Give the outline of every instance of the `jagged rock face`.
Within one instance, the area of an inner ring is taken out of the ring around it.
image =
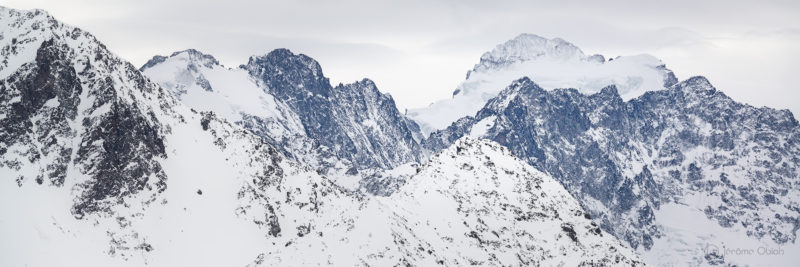
[[[241,66],[264,85],[272,95],[290,107],[299,117],[308,136],[329,148],[339,157],[349,160],[359,169],[374,167],[386,168],[421,159],[422,151],[418,143],[420,136],[418,126],[399,113],[392,98],[388,95],[380,93],[373,82],[367,79],[354,83],[332,87],[316,61],[305,55],[296,55],[285,49],[277,49],[264,56],[250,58],[248,64]]]
[[[771,240],[778,244],[796,243],[800,214],[800,204],[795,196],[800,195],[800,169],[800,127],[790,112],[749,106],[734,101],[710,85],[705,78],[695,77],[664,90],[651,92],[627,102],[623,101],[613,86],[592,95],[584,95],[573,89],[546,91],[527,78],[519,79],[493,99],[474,117],[468,117],[458,121],[445,130],[432,134],[426,144],[434,148],[443,147],[461,136],[470,135],[494,140],[507,147],[517,156],[562,182],[604,228],[635,248],[649,249],[665,233],[660,222],[671,218],[657,216],[660,208],[670,203],[680,203],[700,213],[696,220],[714,220],[720,227],[732,229],[755,240]]]
[[[42,152],[56,156],[60,159],[54,164],[44,169],[36,179],[40,183],[44,183],[46,174],[48,183],[59,186],[63,184],[67,165],[71,160],[72,152],[71,148],[55,145],[41,152],[39,147],[33,147],[35,142],[55,140],[58,136],[67,137],[75,136],[71,132],[67,120],[74,120],[78,112],[78,103],[82,89],[75,70],[63,59],[58,46],[50,39],[42,43],[41,47],[37,52],[35,63],[25,66],[17,74],[13,74],[0,85],[0,89],[4,114],[0,128],[0,134],[3,145],[0,155],[8,154],[8,148],[17,143],[29,144],[27,151],[19,151],[27,154],[28,159],[36,160],[44,156]],[[35,124],[31,119],[38,115],[44,118]],[[21,162],[6,161],[4,164],[19,166]],[[31,137],[30,133],[41,133]]]
[[[185,104],[196,110],[211,111],[251,131],[282,150],[285,155],[315,167],[322,173],[340,173],[356,174],[360,170],[395,167],[404,163],[420,161],[423,154],[418,143],[421,138],[417,125],[398,112],[391,97],[380,93],[373,82],[366,79],[355,83],[333,87],[323,75],[318,63],[305,55],[295,55],[282,48],[265,56],[251,58],[251,63],[239,69],[227,69],[211,56],[192,50],[177,52],[168,57],[156,56],[140,69],[152,79],[171,91]]]
[[[479,62],[467,74],[466,80],[457,86],[451,99],[439,100],[424,108],[409,110],[408,116],[420,124],[425,134],[440,129],[444,129],[462,117],[474,115],[492,98],[513,81],[523,77],[531,77],[543,88],[549,90],[560,88],[575,88],[583,93],[590,94],[596,93],[606,86],[616,85],[625,100],[637,97],[648,91],[664,89],[676,83],[678,78],[657,58],[645,54],[612,58],[607,61],[602,55],[587,55],[576,46],[560,38],[548,39],[532,34],[521,34],[513,39],[498,45],[492,50],[483,54]]]
[[[136,69],[112,55],[88,33],[59,23],[42,11],[23,12],[2,8],[0,17],[5,25],[2,30],[4,65],[0,85],[0,167],[12,171],[19,187],[30,181],[54,186],[75,185],[79,194],[72,208],[72,214],[79,218],[91,213],[107,211],[110,205],[124,203],[127,196],[144,191],[156,194],[165,189],[165,176],[158,160],[166,157],[162,136],[170,130],[161,127],[155,113],[169,113],[170,100],[160,88],[146,81]],[[66,177],[82,177],[80,181],[66,181]],[[143,101],[153,103],[148,106],[142,106]]]

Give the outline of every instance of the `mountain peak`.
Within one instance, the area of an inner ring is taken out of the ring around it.
[[[291,66],[308,69],[312,71],[315,77],[323,77],[323,76],[320,64],[314,59],[304,54],[296,54],[285,48],[278,48],[270,52],[266,55],[262,57],[250,58],[251,63],[255,59],[256,63],[259,59],[264,60],[271,62],[282,63],[288,63],[287,66]]]
[[[702,76],[694,76],[690,78],[680,83],[680,84],[687,85],[697,86],[706,88],[713,87],[710,82],[706,77]]]
[[[7,76],[14,70],[20,67],[20,64],[34,60],[38,50],[44,41],[52,39],[64,39],[70,37],[75,37],[86,32],[75,31],[76,28],[63,24],[57,21],[45,11],[39,9],[29,10],[20,10],[3,7],[0,7],[0,48],[2,48],[4,60],[0,61],[0,78]],[[89,34],[87,37],[93,38]]]
[[[705,94],[712,93],[716,92],[716,89],[705,76],[694,76],[682,82],[676,84],[671,88],[673,88],[689,93],[696,94],[701,93]]]
[[[211,55],[201,52],[195,49],[188,49],[174,52],[169,56],[167,57],[159,55],[156,55],[145,63],[139,70],[144,71],[155,66],[164,62],[170,58],[178,58],[186,61],[192,63],[201,65],[209,68],[220,65],[219,61]]]
[[[186,50],[174,52],[170,57],[176,57],[183,56],[196,61],[202,62],[208,64],[218,65],[220,64],[217,59],[212,56],[213,55],[206,54],[195,49],[186,49]]]
[[[512,41],[529,43],[530,44],[541,45],[545,44],[550,43],[557,45],[574,46],[574,45],[567,41],[561,38],[556,37],[556,38],[549,39],[536,34],[528,33],[523,33],[512,39]]]
[[[547,92],[532,80],[526,76],[514,81],[499,93],[498,96],[487,102],[486,107],[488,110],[499,111],[505,109],[509,104],[512,101],[519,95],[523,95],[524,97],[533,98]]]
[[[492,50],[483,54],[479,63],[474,67],[473,71],[477,71],[500,68],[517,63],[535,60],[543,60],[564,61],[580,59],[585,57],[582,51],[574,45],[560,38],[549,39],[533,34],[523,33],[516,37],[497,46]]]
[[[590,96],[593,97],[598,97],[602,99],[618,99],[619,101],[623,101],[622,100],[620,96],[616,85],[609,85],[599,90],[601,91]]]
[[[144,71],[157,65],[162,63],[168,59],[168,57],[163,56],[159,55],[155,55],[138,69],[141,71]]]
[[[618,91],[616,86],[614,85],[610,85],[601,89],[600,94],[607,95],[618,95]]]
[[[600,92],[604,87],[615,85],[621,98],[627,100],[637,97],[648,91],[661,90],[673,85],[678,79],[659,59],[649,55],[622,56],[607,60],[600,54],[586,55],[576,45],[559,38],[548,39],[534,34],[522,34],[514,38],[498,45],[490,51],[483,54],[479,62],[467,74],[466,80],[455,88],[452,98],[439,100],[424,108],[411,110],[407,113],[419,124],[426,134],[438,129],[444,129],[461,117],[474,115],[492,98],[516,79],[527,76],[543,89],[550,90],[561,88],[573,88],[584,94],[592,94]]]
[[[526,76],[512,82],[508,87],[507,91],[515,93],[520,92],[526,93],[535,92],[545,92],[545,90],[541,87],[534,81]]]
[[[266,56],[273,57],[290,57],[297,56],[290,50],[286,48],[278,48],[269,52]]]
[[[296,54],[287,49],[276,49],[265,55],[251,57],[247,64],[240,66],[254,79],[268,88],[268,92],[295,112],[303,123],[307,135],[324,146],[331,148],[337,157],[349,160],[359,169],[377,167],[391,167],[404,163],[419,160],[421,152],[415,138],[419,137],[418,126],[408,120],[398,111],[392,98],[386,94],[381,94],[373,81],[366,79],[349,84],[339,85],[335,88],[331,86],[329,79],[324,76],[320,64],[315,60],[303,54]],[[402,140],[387,138],[387,134],[394,136],[400,136]]]
[[[362,80],[355,82],[357,83],[365,86],[377,88],[377,87],[373,80],[372,80],[368,78],[363,78]]]
[[[328,80],[323,73],[320,64],[312,58],[303,54],[294,54],[290,50],[283,48],[279,48],[274,50],[263,56],[252,56],[246,64],[239,67],[246,70],[253,76],[261,80],[265,81],[267,86],[276,93],[281,94],[296,94],[291,92],[275,92],[274,90],[284,91],[297,89],[324,96],[328,96],[332,88]]]

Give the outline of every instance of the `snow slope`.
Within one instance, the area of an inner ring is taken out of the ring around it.
[[[213,111],[221,117],[233,122],[242,119],[242,114],[246,114],[279,121],[286,126],[286,131],[303,132],[303,127],[298,117],[269,94],[264,93],[264,89],[258,86],[256,81],[251,78],[246,71],[239,69],[230,69],[223,66],[215,59],[198,51],[191,49],[174,53],[160,62],[140,69],[145,74],[152,80],[157,82],[163,87],[170,90],[181,101],[192,108]]]
[[[387,197],[372,197],[356,212],[345,213],[316,227],[318,237],[308,238],[301,236],[290,239],[284,247],[272,247],[260,255],[263,265],[287,265],[291,266],[326,265],[344,266],[361,265],[377,266],[396,265],[429,266],[438,265],[453,266],[478,265],[504,266],[539,265],[547,266],[620,265],[631,266],[644,265],[636,254],[595,225],[580,206],[559,183],[512,156],[508,150],[495,143],[465,137],[449,148],[435,155],[395,193]]]
[[[544,89],[573,88],[588,94],[595,93],[609,85],[616,85],[623,99],[630,99],[638,96],[647,91],[664,89],[678,81],[661,61],[650,55],[621,56],[607,61],[600,55],[586,55],[576,46],[559,38],[549,39],[532,34],[522,34],[500,45],[482,55],[479,63],[468,73],[465,81],[458,85],[451,99],[439,100],[424,108],[409,110],[407,115],[418,122],[426,135],[435,130],[443,129],[460,118],[473,115],[484,106],[487,101],[492,98],[513,81],[526,76],[536,81]]]

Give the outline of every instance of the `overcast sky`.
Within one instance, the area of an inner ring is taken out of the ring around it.
[[[662,59],[681,81],[695,75],[705,75],[718,88],[737,100],[755,105],[791,109],[797,117],[800,112],[800,90],[794,78],[799,75],[800,47],[800,1],[475,1],[314,1],[302,0],[286,1],[110,0],[0,0],[4,6],[23,9],[38,8],[46,10],[62,21],[91,32],[115,52],[139,66],[155,55],[169,55],[172,51],[194,48],[213,55],[229,68],[246,62],[249,55],[259,55],[282,47],[317,58],[332,83],[351,82],[366,77],[374,80],[382,91],[393,95],[400,109],[424,106],[435,100],[448,97],[483,53],[523,32],[533,33],[549,38],[560,37],[575,44],[588,54],[600,53],[607,57],[648,53]]]

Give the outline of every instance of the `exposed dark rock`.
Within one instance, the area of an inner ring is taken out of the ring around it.
[[[787,223],[773,218],[744,217],[736,214],[757,214],[761,201],[791,209],[791,202],[770,192],[775,188],[785,188],[793,193],[799,190],[796,178],[800,176],[800,127],[791,113],[767,108],[758,108],[738,103],[715,89],[704,77],[694,77],[660,91],[652,91],[626,102],[621,99],[614,85],[592,95],[583,95],[572,89],[544,90],[526,77],[516,81],[489,102],[473,117],[462,118],[446,129],[431,134],[423,145],[434,151],[449,146],[454,140],[469,134],[474,124],[489,117],[495,122],[484,137],[500,143],[533,166],[552,175],[582,201],[600,200],[611,213],[589,209],[590,214],[606,230],[634,247],[651,247],[654,238],[660,236],[654,212],[665,202],[672,201],[692,192],[723,200],[721,207],[709,207],[706,214],[727,228],[737,218],[747,222],[748,234],[755,237],[766,236],[779,243],[796,240],[796,233],[776,231],[758,227],[755,222],[776,226]],[[732,171],[749,181],[747,187],[732,187],[729,177]],[[744,165],[736,159],[764,154],[767,160]],[[698,156],[693,149],[707,149],[711,154]],[[800,218],[800,212],[793,212],[789,217]]]
[[[307,135],[323,146],[330,147],[336,156],[351,161],[359,169],[374,167],[386,168],[421,159],[422,150],[417,141],[420,137],[419,128],[415,123],[404,116],[398,111],[391,96],[380,93],[374,83],[367,79],[355,83],[333,87],[324,75],[318,62],[303,54],[296,55],[286,49],[277,49],[264,56],[250,58],[248,64],[240,66],[266,86],[271,94],[286,104],[299,116]]]

